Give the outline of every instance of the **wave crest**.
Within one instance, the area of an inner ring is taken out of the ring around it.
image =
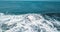
[[[58,20],[53,19],[48,16],[43,17],[43,15],[39,14],[28,14],[16,15],[8,15],[0,14],[0,32],[60,32],[59,30],[60,26],[59,22],[60,23]],[[48,19],[50,20],[47,20]]]

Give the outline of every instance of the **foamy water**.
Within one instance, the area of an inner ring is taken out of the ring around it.
[[[2,13],[0,13],[0,32],[60,32],[58,29],[60,28],[56,28],[59,27],[60,26],[60,22],[57,20],[49,18],[49,16],[46,16],[47,19],[46,19],[40,14],[28,14],[16,15],[6,15]],[[54,26],[58,26],[56,27]],[[47,20],[48,19],[50,20]]]

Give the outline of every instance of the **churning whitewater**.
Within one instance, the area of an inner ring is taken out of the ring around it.
[[[60,28],[56,28],[60,26],[59,22],[60,23],[58,20],[52,19],[48,16],[44,17],[43,16],[42,14],[28,14],[16,15],[6,15],[2,13],[0,15],[0,32],[60,32],[58,29]],[[46,18],[47,18],[47,19],[46,20]],[[50,20],[47,20],[48,19]]]

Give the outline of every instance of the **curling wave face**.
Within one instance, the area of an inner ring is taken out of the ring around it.
[[[28,14],[16,15],[5,15],[2,13],[0,13],[0,32],[60,32],[59,27],[60,29],[60,23],[59,25],[60,22],[58,20],[52,19],[48,16],[44,17],[42,16],[44,15],[38,14]],[[46,20],[46,18],[47,18],[47,19]],[[48,19],[50,20],[47,20]]]

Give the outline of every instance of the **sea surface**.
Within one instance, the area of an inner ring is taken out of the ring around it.
[[[32,13],[43,13],[41,14],[50,13],[60,13],[60,2],[54,1],[0,1],[0,11],[1,13],[10,14],[19,14]]]
[[[51,1],[53,2],[49,1],[0,1],[0,32],[60,32],[60,2],[55,2]]]

